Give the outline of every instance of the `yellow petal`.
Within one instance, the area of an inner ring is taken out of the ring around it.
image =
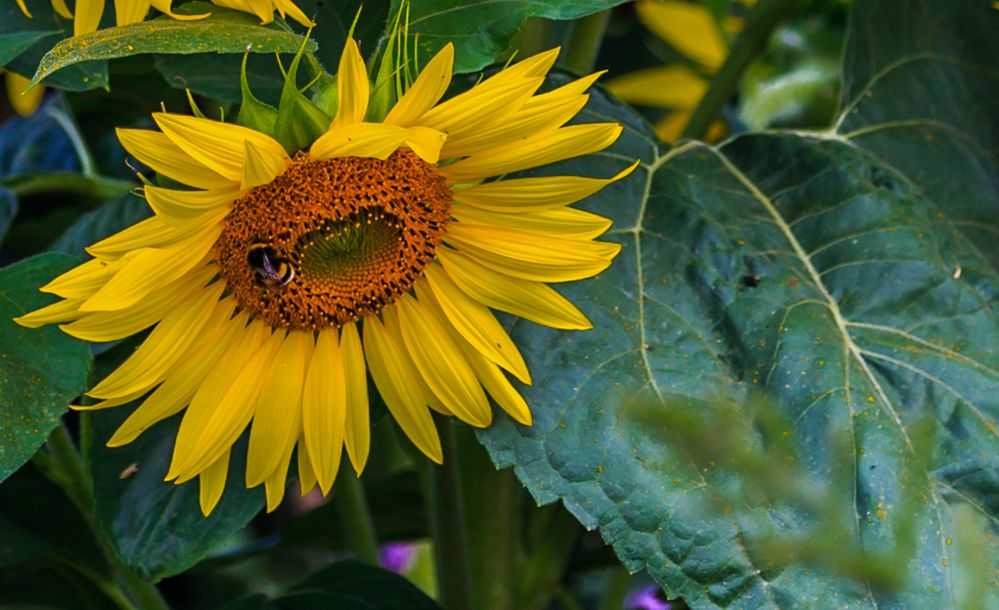
[[[290,454],[302,431],[302,392],[307,363],[311,360],[313,344],[312,332],[291,331],[283,341],[272,362],[267,364],[263,386],[253,418],[247,455],[246,478],[247,487],[257,486],[270,477],[281,462],[285,454]]]
[[[25,4],[25,0],[16,0],[19,7],[23,14],[29,19],[33,18],[26,5]]]
[[[601,74],[597,73],[579,79],[549,92],[527,98],[515,113],[481,116],[478,128],[467,134],[451,134],[441,153],[444,158],[470,155],[557,129],[577,114],[585,105],[588,99],[585,91]]]
[[[86,394],[103,399],[115,398],[148,389],[163,379],[165,372],[180,358],[184,356],[187,349],[201,331],[215,310],[214,305],[219,299],[225,286],[223,281],[203,289],[199,288],[192,294],[185,295],[177,299],[178,306],[170,311],[135,351],[117,368]]]
[[[176,145],[191,157],[220,175],[234,182],[240,182],[243,178],[243,163],[245,142],[250,141],[262,155],[287,160],[287,154],[279,143],[263,133],[238,125],[219,122],[205,118],[166,113],[153,113],[153,118],[164,134]]]
[[[489,87],[477,86],[436,106],[417,119],[419,124],[446,133],[449,139],[460,141],[464,138],[474,136],[482,128],[484,120],[500,122],[518,110],[543,82],[542,77],[525,77],[506,81],[497,86]]]
[[[439,259],[455,284],[473,298],[490,307],[513,314],[542,325],[563,329],[581,330],[592,329],[592,325],[574,305],[545,284],[518,279],[499,273],[481,265],[460,253],[441,249],[438,254]]]
[[[635,4],[639,19],[654,33],[684,55],[691,58],[714,71],[721,66],[727,54],[727,44],[718,26],[707,9],[698,4],[680,0],[644,0]]]
[[[492,422],[492,414],[487,399],[473,372],[448,334],[444,326],[436,317],[431,309],[407,294],[402,294],[396,304],[403,344],[426,384],[449,411],[467,423],[479,427],[486,427]]]
[[[607,268],[620,249],[620,244],[558,237],[535,232],[507,230],[459,222],[451,225],[445,238],[447,243],[474,258],[481,264],[508,275],[534,281],[551,282],[572,281],[594,276]]]
[[[449,42],[441,49],[422,71],[410,88],[398,101],[386,117],[383,123],[405,127],[414,126],[419,117],[431,109],[441,98],[446,91],[450,83],[453,70],[454,52],[454,45]]]
[[[530,375],[522,356],[516,346],[488,308],[459,289],[439,265],[428,265],[424,271],[427,281],[416,283],[417,296],[424,302],[434,302],[440,310],[440,318],[447,320],[456,330],[460,336],[488,359],[508,370],[525,383],[530,383]]]
[[[207,517],[214,509],[220,500],[225,487],[230,459],[230,451],[226,450],[218,460],[199,474],[199,504],[203,515]]]
[[[58,276],[39,289],[40,291],[58,295],[65,298],[82,299],[87,299],[99,290],[121,269],[127,261],[115,262],[108,262],[100,260],[90,260]]]
[[[468,363],[475,373],[478,380],[498,405],[513,418],[520,423],[528,426],[532,425],[532,417],[529,407],[524,399],[512,385],[500,369],[492,362],[483,357],[483,355],[466,342],[458,340],[457,343]]]
[[[189,402],[210,372],[214,371],[224,351],[230,347],[237,334],[244,331],[247,317],[243,314],[233,319],[213,316],[196,342],[189,348],[188,355],[180,360],[167,374],[166,379],[122,424],[107,443],[109,447],[121,446],[131,442],[148,427],[182,410]],[[231,296],[228,303],[221,302],[215,306],[218,312],[231,311],[234,306]]]
[[[298,479],[300,495],[304,497],[314,489],[317,483],[317,476],[313,468],[306,447],[304,436],[299,438],[297,445],[297,461]]]
[[[279,506],[284,496],[286,489],[286,484],[288,469],[292,452],[289,450],[287,454],[283,457],[281,463],[264,483],[265,487],[266,507],[267,512],[271,512]]]
[[[363,122],[368,106],[370,86],[365,65],[356,43],[352,38],[347,38],[341,55],[337,77],[338,81],[338,106],[337,113],[330,127],[331,131],[350,125]]]
[[[338,157],[351,156],[385,159],[403,145],[408,146],[425,161],[429,163],[437,163],[440,151],[447,137],[444,133],[424,127],[407,128],[379,123],[356,123],[331,130],[316,140],[310,150],[310,156],[314,159],[329,159]]]
[[[53,10],[63,18],[72,20],[73,16],[72,12],[67,7],[65,0],[51,0],[51,4],[53,8]]]
[[[17,114],[24,117],[32,115],[40,106],[44,95],[45,87],[39,85],[28,89],[31,80],[8,70],[5,74],[5,83],[8,101]]]
[[[161,290],[157,290],[132,307],[123,310],[80,313],[75,321],[60,327],[63,332],[84,340],[96,342],[104,342],[118,340],[136,333],[159,321],[170,311],[177,308],[186,294],[190,293],[191,289],[203,287],[217,273],[213,266],[206,266],[199,269],[195,269]]]
[[[250,421],[265,377],[263,373],[280,343],[283,333],[272,334],[262,322],[253,321],[237,335],[211,372],[201,384],[190,403],[177,433],[172,461],[166,480],[176,479],[181,481],[190,479],[228,450]]]
[[[204,262],[208,253],[221,231],[222,225],[206,226],[206,228],[192,237],[166,248],[147,248],[136,251],[135,256],[129,258],[122,268],[99,290],[81,305],[81,311],[109,311],[120,310],[131,306],[155,290],[164,288],[196,266]]]
[[[343,361],[346,396],[346,422],[344,442],[351,463],[358,476],[362,472],[369,454],[370,442],[369,407],[367,387],[367,377],[362,343],[355,322],[349,322],[342,327],[340,341],[340,345]]]
[[[104,0],[77,0],[74,21],[74,36],[80,36],[97,30],[104,10]]]
[[[590,196],[609,184],[628,176],[639,165],[637,161],[630,166],[610,179],[601,179],[571,176],[558,176],[515,179],[484,183],[456,192],[454,197],[463,204],[495,212],[519,213],[540,211],[565,206]]]
[[[143,21],[148,13],[150,6],[150,0],[115,0],[116,25],[122,26]]]
[[[670,65],[650,68],[628,73],[607,82],[606,86],[617,97],[632,104],[683,110],[693,110],[699,103],[707,89],[707,81],[684,65]]]
[[[215,211],[224,206],[227,214],[231,204],[240,197],[240,191],[234,188],[209,190],[176,190],[148,185],[143,188],[146,200],[157,215],[165,217],[168,222],[172,220],[188,220],[200,215]],[[159,244],[141,244],[141,247],[152,247]]]
[[[15,318],[14,321],[20,325],[29,328],[38,328],[47,324],[63,322],[74,319],[80,316],[78,309],[83,300],[61,300],[49,305]]]
[[[152,4],[156,9],[174,19],[181,20],[197,20],[207,18],[212,13],[208,12],[196,14],[183,14],[173,12],[171,8],[171,0],[149,0],[148,4]],[[119,5],[123,0],[117,0]]]
[[[305,13],[290,0],[274,0],[275,6],[284,18],[286,14],[305,27],[311,27],[315,25],[313,21],[307,17]]]
[[[418,448],[433,461],[441,463],[443,459],[440,441],[432,418],[426,405],[428,401],[415,377],[417,374],[401,346],[401,338],[395,336],[374,316],[364,317],[363,339],[365,356],[373,379],[393,417],[403,431]],[[391,305],[382,310],[383,315],[391,315],[395,307]]]
[[[244,140],[243,172],[241,182],[241,188],[247,190],[270,182],[286,170],[291,161],[282,147],[279,152],[272,148],[265,148],[251,140]]]
[[[491,227],[516,231],[536,232],[561,237],[583,240],[593,239],[607,231],[613,223],[610,219],[578,209],[563,207],[549,210],[525,213],[501,213],[486,211],[471,206],[455,205],[452,211],[452,216],[467,225],[474,225],[487,229]]]
[[[347,395],[344,368],[344,358],[334,329],[319,332],[304,386],[302,406],[304,442],[300,443],[299,455],[307,454],[324,495],[328,493],[334,482],[343,450],[347,408]]]
[[[685,127],[693,113],[689,111],[673,111],[655,124],[654,129],[657,135],[666,142],[675,142],[681,138]]]
[[[452,183],[472,182],[485,178],[549,164],[566,159],[599,151],[611,145],[621,133],[622,127],[615,123],[594,123],[564,127],[552,132],[500,147],[476,156],[472,156],[440,169],[441,173]]]
[[[163,134],[149,130],[118,128],[116,133],[124,148],[140,162],[156,172],[187,185],[203,189],[220,189],[231,188],[239,179],[229,180],[193,158]]]

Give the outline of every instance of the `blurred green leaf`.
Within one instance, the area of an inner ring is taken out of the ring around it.
[[[40,40],[50,35],[58,33],[53,31],[26,31],[0,34],[0,67],[4,66]]]
[[[273,26],[260,26],[258,16],[206,4],[188,5],[192,12],[211,11],[211,16],[198,20],[177,20],[165,17],[119,27],[105,29],[63,40],[43,57],[33,78],[33,82],[37,82],[62,69],[81,62],[112,59],[145,53],[191,54],[208,52],[241,54],[249,51],[257,53],[295,52],[302,42],[301,37]],[[313,51],[317,46],[310,40],[307,47]]]
[[[67,565],[79,565],[105,578],[110,578],[110,572],[106,565],[100,549],[83,517],[61,488],[41,474],[34,464],[27,464],[0,485],[0,551],[1,563],[9,565],[41,556],[54,556]],[[20,532],[9,537],[6,532]],[[0,593],[0,600],[7,600]]]
[[[132,193],[126,193],[82,215],[70,226],[49,246],[50,250],[64,252],[78,256],[86,256],[85,248],[150,216],[152,212],[145,200]]]
[[[86,344],[64,334],[54,326],[33,330],[19,326],[11,319],[55,301],[52,297],[38,292],[38,288],[77,263],[77,259],[63,254],[49,253],[23,260],[0,270],[0,481],[6,478],[33,455],[66,411],[69,403],[85,389],[91,361],[90,350]]]
[[[409,28],[409,36],[417,41],[421,65],[425,64],[441,48],[449,42],[454,42],[456,53],[454,68],[457,73],[474,72],[494,62],[507,47],[526,19],[536,17],[558,20],[571,20],[622,4],[626,0],[575,0],[571,2],[538,2],[530,0],[506,0],[500,3],[493,0],[419,0],[411,4]],[[400,0],[392,0],[392,15],[397,9]]]
[[[318,608],[334,608],[338,610],[440,610],[440,606],[403,577],[392,572],[355,561],[340,561],[310,575],[285,594],[270,600],[261,595],[254,595],[226,606],[224,610],[310,610]]]
[[[210,53],[199,53],[186,55],[156,55],[155,64],[157,69],[171,86],[183,89],[189,89],[193,92],[222,102],[237,103],[241,100],[240,81],[240,72],[241,56],[232,54],[223,55]],[[251,55],[247,59],[247,74],[254,93],[263,101],[276,104],[280,96],[284,80],[274,55]]]
[[[16,196],[8,189],[0,187],[0,244],[2,244],[3,240],[10,225],[17,213],[18,207]]]
[[[748,134],[714,147],[693,142],[665,151],[635,115],[601,94],[593,96],[583,118],[621,121],[626,131],[614,146],[600,154],[545,169],[546,174],[608,175],[638,157],[642,169],[582,205],[616,221],[608,237],[624,245],[612,268],[596,279],[560,287],[594,322],[594,331],[564,334],[517,321],[512,330],[534,374],[534,385],[523,390],[535,413],[534,427],[524,428],[505,418],[478,434],[499,466],[511,466],[541,504],[561,500],[587,528],[598,528],[630,570],[645,568],[671,596],[681,596],[694,608],[858,607],[955,608],[961,571],[981,569],[993,575],[998,550],[994,535],[999,502],[999,351],[996,195],[997,191],[994,57],[999,53],[999,13],[983,3],[915,0],[903,4],[861,0],[854,4],[848,54],[845,116],[835,132]],[[788,444],[805,487],[845,478],[851,483],[841,495],[846,538],[814,531],[819,522],[802,506],[764,502],[719,513],[716,499],[739,481],[740,465],[693,465],[651,425],[635,426],[616,405],[650,402],[657,411],[697,414],[710,402],[745,405],[754,392],[762,392],[789,424],[776,439]],[[862,574],[834,570],[817,560],[775,564],[754,537],[763,531],[793,538],[810,531],[827,550],[853,545],[900,563],[905,579],[897,590],[869,586]],[[991,529],[978,535],[989,550],[974,567],[955,551],[956,510],[966,506],[985,517]],[[916,443],[918,421],[936,423],[929,450]],[[999,605],[999,592],[992,582],[984,596],[984,607]],[[846,432],[847,459],[838,459],[837,440]],[[917,510],[908,509],[907,497],[919,497]]]

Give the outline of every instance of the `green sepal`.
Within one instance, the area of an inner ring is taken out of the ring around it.
[[[333,119],[302,93],[324,77],[320,74],[303,89],[299,89],[297,83],[297,72],[309,38],[306,38],[284,75],[285,79],[277,112],[274,129],[276,138],[290,154],[308,147],[319,137],[327,131]]]
[[[240,84],[242,99],[236,123],[269,135],[274,136],[278,110],[272,106],[261,101],[252,94],[247,78],[247,60],[250,52],[246,52],[243,57],[240,74]]]
[[[338,86],[338,76],[324,76],[319,79],[315,86],[312,101],[319,109],[331,117],[335,117],[339,105]]]

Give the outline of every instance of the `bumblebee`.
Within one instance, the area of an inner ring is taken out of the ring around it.
[[[277,257],[273,249],[266,244],[258,243],[250,246],[247,255],[247,262],[255,273],[255,279],[258,284],[270,290],[276,291],[289,284],[295,277],[295,272],[290,263]]]

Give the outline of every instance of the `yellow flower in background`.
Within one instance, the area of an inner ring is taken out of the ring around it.
[[[211,0],[216,5],[257,15],[261,20],[261,24],[272,23],[275,10],[283,17],[289,16],[305,26],[314,25],[303,12],[290,0]],[[122,26],[143,21],[147,16],[151,7],[178,20],[195,20],[207,17],[210,13],[191,15],[172,12],[171,0],[114,0],[116,25]],[[97,30],[105,7],[105,0],[76,0],[74,10],[70,10],[65,0],[50,0],[54,11],[62,17],[73,21],[75,36],[86,34]],[[28,18],[32,17],[23,0],[17,0],[19,7]]]
[[[5,71],[4,76],[7,96],[11,106],[19,116],[29,116],[35,112],[41,104],[44,94],[44,86],[38,86],[28,89],[30,79],[9,71]]]
[[[347,40],[338,71],[339,108],[327,132],[307,149],[291,156],[270,136],[242,126],[168,113],[153,114],[159,130],[119,129],[118,136],[127,151],[156,172],[190,187],[185,190],[146,185],[143,192],[155,215],[88,248],[93,258],[42,287],[63,300],[17,319],[25,327],[59,322],[66,333],[90,341],[114,341],[154,327],[131,357],[87,393],[101,402],[83,409],[101,409],[143,399],[107,444],[126,445],[153,424],[184,410],[167,478],[178,484],[199,477],[201,509],[208,515],[222,495],[233,444],[250,426],[245,485],[264,485],[269,511],[282,500],[290,459],[297,446],[297,467],[303,493],[318,484],[325,494],[333,484],[343,448],[358,473],[370,452],[367,371],[403,433],[430,459],[441,463],[443,456],[431,409],[483,428],[493,421],[488,395],[518,423],[531,425],[530,409],[506,375],[531,383],[523,357],[489,308],[501,310],[553,328],[583,330],[592,325],[576,307],[546,284],[588,278],[608,268],[620,245],[595,241],[612,223],[604,218],[569,206],[632,172],[634,165],[607,179],[561,176],[492,180],[499,176],[603,150],[622,132],[618,123],[565,124],[583,108],[594,74],[543,94],[536,93],[557,56],[557,49],[525,59],[446,102],[440,101],[450,82],[455,51],[449,44],[433,58],[381,122],[366,122],[371,86],[355,41]]]
[[[683,130],[707,89],[710,76],[720,68],[727,56],[728,46],[725,34],[707,9],[699,4],[680,0],[640,0],[635,5],[639,20],[657,36],[696,65],[692,66],[680,63],[638,70],[610,80],[607,84],[608,89],[622,100],[632,104],[668,109],[670,113],[655,125],[656,133],[666,141],[675,141],[682,135]],[[724,125],[715,122],[708,135],[707,140],[718,139],[724,132]],[[725,24],[725,30],[737,31],[742,24],[738,18],[728,18]]]

